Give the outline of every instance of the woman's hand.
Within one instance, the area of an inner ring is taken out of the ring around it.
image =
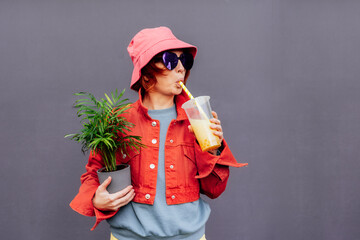
[[[213,131],[212,131],[214,135],[218,136],[221,142],[223,141],[223,133],[221,125],[221,121],[218,118],[218,116],[216,112],[214,111],[212,111],[212,114],[214,118],[210,119],[211,124],[212,123],[210,126]],[[217,149],[213,150],[208,152],[212,153],[210,154],[216,155],[217,151]],[[188,128],[191,133],[195,133],[194,132],[192,128],[190,124],[188,127]]]
[[[212,111],[212,114],[214,118],[210,119],[210,122],[214,124],[211,124],[210,126],[211,128],[215,130],[214,132],[213,130],[213,134],[219,137],[219,138],[222,143],[223,139],[223,133],[221,125],[221,121],[218,118],[218,116],[216,112]]]
[[[111,194],[106,190],[107,186],[111,183],[111,177],[108,177],[97,189],[94,197],[92,200],[94,207],[100,210],[105,211],[115,211],[119,209],[121,207],[126,205],[133,199],[135,195],[133,187],[131,185],[120,191],[115,193]]]

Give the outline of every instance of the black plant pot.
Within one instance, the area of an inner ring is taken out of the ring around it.
[[[111,177],[111,183],[108,185],[107,190],[110,193],[114,193],[124,189],[125,188],[130,185],[131,185],[131,178],[130,165],[126,164],[119,164],[121,165],[117,165],[117,169],[116,171],[106,172],[106,168],[104,167],[98,170],[97,172],[100,184],[102,184],[110,175]]]

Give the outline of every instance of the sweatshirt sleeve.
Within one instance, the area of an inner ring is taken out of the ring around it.
[[[82,175],[80,179],[81,181],[81,185],[78,193],[72,201],[71,200],[70,206],[72,209],[82,215],[91,217],[95,216],[96,220],[95,224],[91,230],[94,230],[99,223],[103,220],[107,219],[115,215],[117,211],[101,211],[97,209],[93,206],[92,200],[99,185],[99,182],[96,171],[102,167],[103,167],[101,156],[97,154],[97,155],[90,153],[88,164],[86,166],[86,172]]]
[[[229,166],[234,167],[240,167],[247,166],[247,163],[238,163],[229,148],[225,140],[223,140],[222,145],[222,150],[220,155],[213,155],[207,152],[202,152],[200,146],[195,142],[195,150],[196,162],[198,170],[198,175],[196,176],[200,181],[201,188],[201,192],[211,198],[217,198],[225,190],[229,176]]]

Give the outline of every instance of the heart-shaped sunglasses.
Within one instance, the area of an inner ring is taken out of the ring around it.
[[[183,53],[178,57],[175,53],[166,51],[167,52],[164,52],[162,56],[162,60],[164,64],[167,69],[171,70],[175,69],[178,64],[178,60],[180,60],[183,66],[186,70],[190,70],[192,68],[194,60],[192,54],[185,52]]]

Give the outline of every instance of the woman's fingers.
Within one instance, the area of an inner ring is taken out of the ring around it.
[[[213,118],[209,120],[211,121],[209,122],[219,125],[221,125],[221,121],[219,119]]]
[[[118,199],[113,202],[115,209],[117,209],[128,204],[131,200],[132,201],[135,196],[135,194],[134,189],[131,189],[126,195]]]
[[[128,186],[122,190],[115,193],[111,194],[114,199],[115,200],[123,197],[130,192],[133,188],[130,184],[129,186]]]
[[[213,134],[219,137],[222,142],[223,139],[223,132],[215,131],[213,131]]]
[[[218,120],[218,116],[216,112],[214,111],[212,111],[212,114],[216,120],[217,118]]]
[[[221,125],[217,124],[211,124],[210,127],[215,130],[218,131],[222,131],[222,129]]]
[[[109,185],[109,182],[106,181],[111,181],[111,178],[108,178],[98,188],[93,199],[93,202],[94,206],[100,210],[109,211],[114,211],[127,204],[134,198],[135,194],[135,193],[132,186],[128,186],[122,190],[112,194],[109,194],[105,187]]]
[[[218,118],[218,116],[216,112],[212,111],[212,114],[214,118],[210,119],[210,122],[213,123],[209,126],[214,130],[213,133],[213,134],[219,137],[222,142],[223,138],[223,131],[221,126],[221,122]]]
[[[103,192],[101,191],[108,191],[106,190],[107,186],[111,183],[111,176],[110,176],[98,187],[97,191]]]

